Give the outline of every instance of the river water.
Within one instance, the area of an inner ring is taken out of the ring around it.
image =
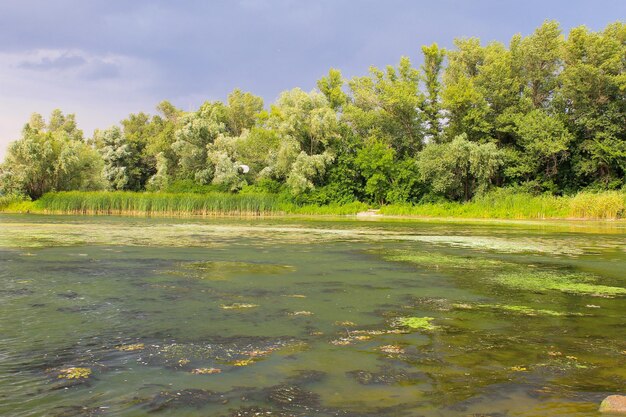
[[[380,221],[281,219],[150,219],[140,218],[0,215],[0,416],[362,416],[594,416],[603,397],[624,392],[626,380],[626,223],[442,223],[418,221]]]

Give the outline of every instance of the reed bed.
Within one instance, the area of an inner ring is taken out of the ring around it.
[[[382,207],[380,213],[388,215],[437,217],[481,218],[498,219],[617,219],[626,217],[626,192],[611,191],[596,193],[582,192],[572,197],[545,195],[534,196],[526,193],[515,193],[505,190],[498,190],[494,192],[465,203],[451,202],[432,203],[413,205],[393,205]]]
[[[234,194],[214,192],[202,194],[197,193],[103,192],[89,192],[71,191],[50,193],[35,201],[29,201],[9,196],[0,197],[0,211],[27,213],[115,215],[210,216],[336,215],[354,215],[370,208],[366,203],[357,202],[343,205],[333,204],[323,206],[295,204],[276,194],[258,194],[250,193]],[[610,191],[597,193],[583,192],[573,196],[532,195],[501,189],[464,203],[452,202],[429,203],[413,205],[390,205],[381,207],[380,214],[399,216],[500,219],[604,219],[608,220],[626,218],[626,192]]]
[[[276,213],[280,211],[280,201],[276,195],[266,194],[238,194],[216,193],[203,194],[185,193],[147,193],[125,192],[59,192],[46,194],[33,204],[33,211],[49,213],[78,214],[126,214],[149,215],[153,214],[170,215],[259,215]]]
[[[325,206],[309,205],[297,205],[276,194],[247,193],[235,194],[214,192],[201,194],[197,193],[145,193],[116,191],[114,192],[89,192],[71,191],[48,193],[35,202],[11,202],[0,209],[11,212],[21,212],[57,214],[102,215],[150,215],[177,216],[263,216],[295,214],[300,215],[351,215],[367,209],[367,205],[363,203],[353,203],[345,205],[337,205],[333,204]]]

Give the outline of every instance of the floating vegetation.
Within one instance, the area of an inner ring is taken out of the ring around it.
[[[383,345],[385,346],[380,346],[378,349],[382,352],[388,354],[404,354],[405,350],[400,346],[396,345]]]
[[[434,252],[389,251],[387,251],[383,257],[385,260],[399,262],[406,262],[428,268],[437,269],[443,268],[456,269],[480,269],[499,268],[512,265],[510,263],[502,261],[485,258],[459,256]]]
[[[289,313],[289,315],[294,316],[310,316],[315,314],[309,311],[296,311],[294,312]]]
[[[129,352],[143,350],[145,347],[144,343],[134,343],[136,344],[123,345],[116,347],[117,350],[122,351]]]
[[[284,417],[299,417],[300,414],[296,415],[290,411],[283,411],[266,408],[253,406],[249,407],[242,407],[235,410],[231,410],[230,414],[221,417],[257,417],[261,416]]]
[[[281,274],[295,271],[294,266],[271,264],[230,261],[206,261],[204,262],[181,263],[180,267],[184,270],[192,272],[193,278],[212,280],[223,280],[235,275],[245,274],[256,275],[270,275]],[[169,271],[170,274],[181,275],[183,271],[179,269],[174,271]]]
[[[198,409],[212,403],[221,403],[227,399],[226,394],[212,391],[197,389],[185,389],[174,391],[163,391],[158,394],[145,405],[149,412],[156,412],[184,407],[196,408]]]
[[[252,363],[241,364],[246,361],[257,360],[261,357],[286,348],[296,348],[301,345],[294,339],[283,339],[240,337],[232,338],[224,338],[213,343],[171,343],[162,345],[156,344],[147,345],[140,359],[142,363],[154,366],[163,366],[178,370],[182,367],[188,370],[203,368],[218,368],[220,363],[232,366],[244,366]]]
[[[272,403],[280,406],[299,407],[307,409],[318,407],[320,403],[320,399],[319,395],[303,389],[296,385],[278,385],[269,389],[268,400]]]
[[[224,305],[225,304],[220,305],[220,308],[227,310],[234,310],[249,309],[258,307],[260,306],[256,304],[244,303],[232,303],[234,304]]]
[[[248,366],[256,362],[256,360],[252,358],[248,358],[246,359],[242,359],[234,361],[230,364],[233,366],[240,367]]]
[[[72,406],[65,406],[55,407],[55,412],[51,415],[54,417],[96,417],[100,416],[105,415],[107,407],[90,407],[79,405]]]
[[[493,281],[501,285],[516,289],[534,292],[557,291],[573,294],[610,297],[611,296],[626,295],[626,288],[601,285],[595,283],[598,279],[593,275],[581,273],[568,273],[545,271],[534,271],[532,272],[515,272],[499,274],[489,278]]]
[[[84,379],[88,379],[91,375],[93,371],[89,368],[83,367],[72,367],[60,369],[56,371],[58,379],[79,380]]]
[[[524,372],[528,371],[528,368],[525,366],[514,366],[510,368],[510,369],[515,372]]]
[[[349,338],[341,338],[339,339],[335,339],[330,341],[331,344],[337,346],[343,346],[351,344],[353,339]]]
[[[414,330],[420,330],[431,331],[437,329],[437,326],[433,325],[432,322],[435,319],[431,317],[400,317],[395,320],[393,325],[397,327],[398,326],[407,327]]]
[[[582,316],[584,315],[581,313],[559,312],[545,309],[536,309],[524,306],[500,304],[477,304],[455,303],[451,305],[456,309],[468,310],[479,309],[500,311],[506,313],[516,314],[528,316],[550,316],[554,317],[577,316]]]
[[[306,298],[306,295],[298,294],[285,294],[287,295],[282,295],[283,297],[296,298]]]
[[[217,374],[222,372],[222,370],[218,368],[196,368],[191,371],[192,374],[202,375],[206,375]]]
[[[335,326],[348,327],[353,327],[357,324],[351,321],[337,321],[333,324],[335,324]]]
[[[400,383],[414,383],[425,379],[425,374],[418,372],[409,372],[405,370],[387,366],[381,368],[379,372],[373,372],[362,370],[349,371],[345,374],[355,379],[359,383],[363,385],[373,385],[377,384],[386,385],[390,385]]]

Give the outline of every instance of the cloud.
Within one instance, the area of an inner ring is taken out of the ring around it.
[[[560,20],[565,31],[574,26],[584,24],[597,31],[626,13],[626,2],[622,0],[528,0],[521,2],[494,0],[442,0],[433,2],[409,0],[321,0],[310,2],[294,0],[188,0],[181,2],[166,0],[111,1],[107,0],[22,0],[0,2],[0,155],[5,141],[18,137],[22,125],[33,111],[47,113],[56,107],[77,114],[77,120],[87,134],[95,127],[107,127],[131,112],[150,111],[162,98],[190,111],[206,99],[224,99],[231,89],[240,88],[261,95],[268,104],[283,90],[298,86],[308,90],[315,87],[315,81],[333,67],[341,69],[346,77],[365,74],[370,64],[380,67],[396,63],[401,55],[409,55],[417,67],[421,61],[420,45],[436,42],[450,48],[455,37],[477,36],[485,41],[496,40],[507,42],[515,32],[528,34],[546,18]]]
[[[9,142],[18,138],[22,127],[32,113],[37,112],[47,117],[53,109],[59,108],[68,113],[76,113],[79,126],[89,137],[95,128],[113,125],[130,113],[152,109],[162,99],[157,87],[162,76],[156,66],[148,60],[121,54],[99,54],[79,49],[37,49],[17,52],[0,52],[0,89],[2,96],[0,103],[0,161],[2,160]]]
[[[56,57],[43,57],[35,61],[24,61],[18,64],[19,68],[44,71],[58,69],[65,69],[84,65],[87,61],[81,56],[68,54],[66,53]]]

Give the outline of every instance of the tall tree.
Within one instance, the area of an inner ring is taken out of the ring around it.
[[[438,46],[435,42],[429,46],[422,46],[422,50],[424,57],[424,63],[422,66],[422,70],[427,93],[427,97],[424,103],[424,110],[426,117],[426,121],[428,124],[427,134],[432,141],[437,142],[441,142],[441,112],[440,93],[442,85],[440,79],[444,59],[446,51]]]
[[[98,155],[83,139],[83,134],[77,127],[74,115],[64,115],[58,108],[52,114],[47,125],[41,115],[34,113],[23,129],[21,138],[10,145],[4,162],[0,167],[0,189],[7,193],[25,194],[34,199],[50,191],[102,189],[100,178],[102,162]]]

